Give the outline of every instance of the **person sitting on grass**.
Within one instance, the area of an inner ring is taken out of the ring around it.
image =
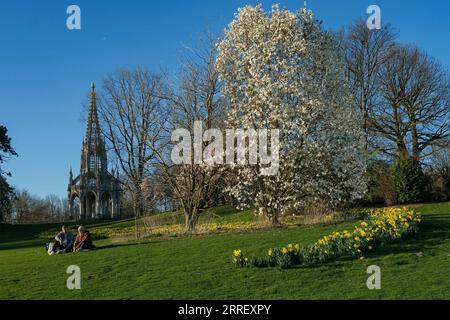
[[[71,252],[73,246],[74,236],[70,230],[68,226],[64,225],[62,227],[62,231],[56,235],[54,239],[57,241],[53,243],[49,243],[47,246],[48,250],[48,254],[51,255],[62,253]]]
[[[93,243],[91,237],[90,233],[85,227],[81,226],[78,229],[78,234],[75,239],[75,241],[73,247],[73,252],[79,252],[85,250],[92,250],[96,248]]]

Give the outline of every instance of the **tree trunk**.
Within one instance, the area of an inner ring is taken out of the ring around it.
[[[283,226],[281,222],[279,220],[279,212],[273,212],[270,218],[272,228],[279,228]]]
[[[196,232],[196,228],[198,221],[199,216],[198,215],[198,210],[196,209],[184,209],[185,213],[185,219],[186,231],[187,229],[188,233],[195,234]]]
[[[414,161],[420,162],[420,153],[421,155],[419,144],[419,140],[418,136],[417,125],[416,120],[413,119],[411,122],[411,131],[412,149],[412,153]],[[412,115],[412,119],[414,116],[415,115]]]
[[[141,234],[139,228],[139,224],[138,220],[143,217],[144,211],[144,209],[140,201],[136,201],[136,199],[134,199],[133,204],[133,210],[135,222],[135,234],[136,240],[139,240],[141,238]]]

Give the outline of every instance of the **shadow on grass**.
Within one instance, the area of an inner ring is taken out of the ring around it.
[[[428,214],[423,217],[424,219],[420,226],[419,232],[406,238],[388,243],[377,247],[371,252],[366,255],[367,258],[378,258],[386,256],[405,253],[416,254],[420,253],[425,254],[432,252],[434,248],[446,243],[450,240],[450,215],[440,214]],[[319,263],[308,265],[301,265],[293,266],[288,269],[312,269],[333,267],[332,269],[345,266],[349,262],[353,261],[357,258],[349,256],[344,256],[325,263]]]
[[[424,216],[424,220],[420,226],[419,232],[401,241],[396,242],[381,248],[375,252],[372,256],[377,256],[388,253],[416,253],[433,250],[434,248],[447,242],[450,238],[450,216],[441,214],[431,214]]]
[[[107,249],[112,249],[122,247],[126,247],[137,246],[141,244],[136,242],[135,242],[133,243],[124,243],[110,244],[102,246],[97,246],[96,250],[94,251],[99,251]],[[145,243],[146,246],[149,243]]]
[[[442,214],[429,214],[423,217],[424,219],[420,226],[419,232],[406,238],[385,244],[373,249],[375,250],[367,254],[367,258],[379,258],[387,255],[408,253],[413,254],[428,254],[433,251],[436,247],[448,242],[450,238],[450,216]],[[327,264],[331,266],[339,266],[349,260],[353,260],[355,258],[348,257],[344,257],[333,262]]]

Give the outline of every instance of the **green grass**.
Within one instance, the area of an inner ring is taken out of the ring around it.
[[[0,231],[0,299],[450,299],[450,203],[420,206],[417,210],[425,216],[420,232],[412,237],[375,250],[363,260],[344,259],[314,267],[301,267],[287,270],[271,269],[234,268],[231,262],[232,249],[241,248],[245,253],[264,255],[268,248],[294,242],[308,244],[333,231],[351,227],[352,221],[339,224],[301,227],[248,233],[185,237],[168,240],[156,240],[146,243],[112,244],[109,239],[97,240],[100,250],[82,253],[49,257],[44,251],[43,242],[39,235],[48,230],[57,230],[59,225],[39,225],[4,227]],[[66,287],[66,270],[69,265],[79,265],[82,273],[82,291],[69,291]],[[382,290],[371,291],[366,288],[367,267],[374,264],[382,268]],[[134,221],[101,222],[96,225],[116,227],[130,227]],[[243,213],[235,214],[224,209],[223,219],[240,219],[239,214],[247,215]]]

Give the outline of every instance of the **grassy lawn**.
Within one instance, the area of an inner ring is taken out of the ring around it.
[[[57,229],[59,225],[42,225],[3,227],[0,231],[0,299],[450,299],[450,203],[419,206],[416,210],[425,216],[419,233],[408,239],[376,249],[364,260],[345,259],[314,267],[301,267],[287,270],[271,269],[235,269],[230,261],[233,249],[239,248],[248,253],[264,255],[269,247],[285,245],[290,242],[311,243],[330,232],[351,227],[352,222],[329,225],[309,226],[248,233],[185,237],[168,240],[155,240],[145,243],[113,244],[109,238],[96,241],[100,250],[89,252],[48,257],[43,248],[43,241],[38,237],[43,231]],[[66,287],[66,270],[69,265],[79,265],[82,273],[82,291],[69,291]],[[366,286],[367,277],[366,270],[369,265],[378,265],[382,272],[382,290],[369,291]],[[102,222],[96,226],[129,227],[132,221]],[[232,214],[226,219],[233,219]]]

